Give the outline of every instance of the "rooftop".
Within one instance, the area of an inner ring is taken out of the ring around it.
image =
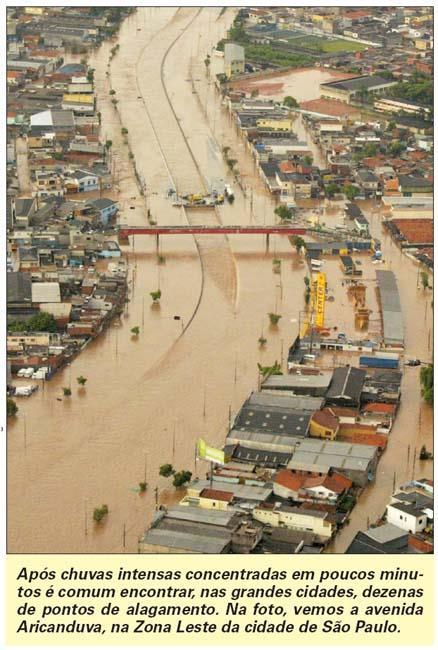
[[[306,436],[309,427],[310,415],[309,411],[299,411],[292,409],[276,406],[244,405],[234,423],[234,428],[243,431],[248,431],[273,432],[283,435]]]
[[[300,375],[296,374],[280,375],[272,375],[262,383],[262,390],[271,388],[275,389],[294,390],[294,388],[298,388],[303,389],[307,388],[312,389],[312,388],[325,389],[329,386],[332,376],[332,372],[326,372],[316,375]]]
[[[394,85],[396,82],[374,75],[376,76],[360,76],[345,80],[328,82],[321,84],[322,88],[326,87],[349,91],[357,91],[363,89],[370,90],[387,85]]]
[[[404,339],[404,333],[402,313],[398,289],[394,273],[388,270],[376,270],[376,277],[380,295],[380,299],[382,312],[384,340],[386,344],[398,344],[403,345]]]
[[[260,392],[255,392],[251,394],[246,403],[249,406],[281,407],[294,409],[300,411],[307,411],[312,412],[317,410],[322,406],[323,400],[322,398],[306,396],[298,396],[290,394],[283,394],[287,391],[274,391],[264,390]]]
[[[230,502],[233,500],[233,492],[231,492],[208,488],[206,488],[201,491],[200,496],[201,498],[221,501]]]
[[[355,402],[359,401],[366,374],[364,370],[350,366],[346,366],[346,367],[334,368],[332,381],[326,394],[326,399],[346,399]]]

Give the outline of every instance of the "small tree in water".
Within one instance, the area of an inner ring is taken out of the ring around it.
[[[193,473],[187,470],[181,470],[180,472],[176,472],[174,475],[173,482],[174,487],[181,487],[190,481]]]
[[[72,392],[70,388],[68,387],[63,387],[63,393],[65,397],[67,397],[71,396]]]
[[[271,366],[261,366],[263,365],[257,363],[260,374],[265,378],[266,378],[272,375],[283,375],[280,364],[276,360],[275,363]]]
[[[133,326],[135,327],[131,328],[131,332],[134,336],[138,336],[140,332],[140,330],[139,326]]]
[[[155,303],[159,302],[162,294],[161,295],[161,290],[158,290],[150,292],[150,295],[154,303]]]
[[[428,288],[429,286],[429,277],[427,272],[425,271],[421,271],[421,280],[422,286],[424,290]]]
[[[77,382],[80,386],[84,386],[86,384],[87,380],[87,378],[86,378],[81,375],[82,376],[77,377]]]
[[[160,466],[159,471],[160,476],[166,477],[170,477],[171,475],[175,474],[175,470],[171,464],[164,464]]]
[[[93,518],[96,523],[100,523],[108,513],[108,507],[105,503],[104,505],[95,508],[93,514]]]
[[[7,400],[7,417],[12,417],[16,415],[18,411],[18,407],[13,399],[8,397]]]
[[[282,316],[278,314],[270,312],[268,315],[271,325],[277,325]]]

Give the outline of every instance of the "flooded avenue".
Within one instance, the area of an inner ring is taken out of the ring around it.
[[[263,236],[169,236],[160,238],[160,254],[166,262],[158,265],[154,238],[137,236],[126,249],[130,270],[130,301],[121,321],[88,346],[74,362],[19,408],[19,417],[9,427],[8,452],[8,551],[13,552],[136,552],[139,536],[151,521],[158,487],[160,504],[180,498],[167,479],[158,476],[159,465],[168,462],[202,477],[208,468],[194,459],[195,442],[200,435],[213,444],[222,445],[231,413],[235,413],[249,392],[258,386],[257,361],[266,365],[287,357],[287,349],[298,327],[290,322],[302,308],[305,269],[286,238],[273,238],[267,255]],[[111,140],[121,224],[145,225],[147,207],[158,224],[219,223],[237,224],[274,222],[273,202],[254,175],[253,164],[205,72],[204,57],[225,33],[234,16],[233,10],[186,8],[140,8],[123,23],[118,38],[120,49],[108,68],[109,52],[114,43],[105,43],[89,60],[93,66],[104,140]],[[342,553],[357,530],[382,513],[392,491],[394,467],[398,484],[412,475],[413,450],[432,443],[432,410],[423,405],[420,420],[418,368],[408,368],[403,379],[401,407],[373,486],[366,491],[351,516],[351,523],[338,536],[331,550]],[[381,238],[384,257],[398,279],[405,322],[406,356],[431,359],[431,296],[416,288],[417,269],[381,231],[381,219],[374,205],[363,207],[374,232]],[[234,204],[189,213],[172,205],[166,194],[171,186],[183,193],[202,191],[215,176],[228,173],[219,153],[223,144],[230,146],[239,162],[243,185],[253,188],[244,195],[236,184]],[[146,180],[146,197],[140,195],[121,128],[128,129],[128,140],[138,172]],[[102,503],[108,504],[110,516],[103,526],[94,526],[91,511]],[[282,315],[278,328],[269,328],[267,313],[275,310]],[[162,292],[161,306],[152,308],[149,293],[159,287]],[[432,465],[416,461],[416,475],[431,476]],[[281,276],[272,273],[273,256],[283,259]],[[72,383],[71,400],[57,401],[62,389]],[[135,490],[145,474],[149,487],[143,496]],[[82,374],[88,379],[85,389],[76,388],[76,377]],[[262,331],[268,340],[266,349],[260,351],[257,340]],[[110,101],[109,89],[116,90],[117,111]],[[135,341],[129,330],[140,325],[141,334]],[[329,274],[329,287],[343,296],[346,290],[334,286]],[[193,93],[191,78],[198,85]]]

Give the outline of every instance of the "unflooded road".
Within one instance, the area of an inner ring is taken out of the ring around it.
[[[302,307],[305,269],[286,239],[271,237],[271,249],[267,255],[263,236],[161,236],[159,251],[165,262],[158,265],[154,238],[137,236],[126,249],[129,261],[130,301],[121,320],[95,341],[67,368],[28,401],[21,400],[19,417],[8,428],[8,551],[13,552],[136,552],[138,538],[150,522],[156,504],[176,501],[181,497],[158,472],[160,464],[169,462],[202,477],[207,469],[202,462],[194,463],[194,444],[200,435],[213,444],[222,445],[231,413],[235,413],[249,392],[258,386],[257,361],[267,365],[286,357],[291,339],[296,335],[298,312]],[[118,39],[120,49],[108,67],[111,43],[104,44],[92,58],[104,138],[113,141],[111,152],[116,175],[116,193],[121,206],[120,224],[147,225],[147,207],[158,224],[213,223],[273,223],[273,203],[254,174],[254,167],[205,73],[204,58],[233,21],[232,9],[220,15],[220,8],[140,8],[123,23]],[[381,513],[392,488],[394,466],[400,480],[408,442],[417,448],[431,437],[431,414],[424,407],[420,434],[418,423],[419,388],[417,368],[405,371],[403,402],[388,448],[380,464],[375,487],[368,490],[333,549],[341,553],[358,527]],[[431,326],[431,299],[416,289],[416,268],[386,238],[382,241],[386,257],[399,278],[406,318],[407,355],[430,358],[427,333]],[[166,194],[171,186],[182,192],[201,191],[219,177],[231,181],[219,152],[225,142],[237,155],[246,196],[235,183],[236,201],[217,210],[185,211],[172,205]],[[94,507],[106,503],[110,511],[106,523],[96,526],[91,518]],[[147,188],[143,197],[136,183],[128,145]],[[266,313],[275,311],[283,315],[278,327],[270,329]],[[161,288],[161,306],[152,306],[149,292]],[[282,258],[282,276],[272,273],[272,257]],[[73,397],[58,402],[62,389],[71,382]],[[145,494],[139,496],[137,488],[145,475],[149,486]],[[87,376],[86,389],[76,388],[76,376]],[[269,343],[261,352],[257,341],[262,331]],[[134,339],[129,330],[137,324],[142,332]],[[372,216],[373,228],[380,231],[379,215]],[[418,469],[421,475],[430,476],[431,466]],[[120,128],[128,129],[126,145]]]

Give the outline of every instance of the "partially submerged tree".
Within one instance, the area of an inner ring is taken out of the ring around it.
[[[134,336],[138,336],[140,332],[140,330],[139,326],[133,326],[135,327],[131,328],[131,332]]]
[[[169,477],[175,474],[175,470],[171,464],[164,464],[160,466],[159,471],[159,475],[165,477]]]
[[[13,417],[17,414],[18,410],[18,406],[17,406],[15,401],[12,398],[8,397],[7,400],[7,417]]]
[[[298,236],[294,236],[292,240],[298,254],[302,249],[306,249],[306,243],[304,239],[302,237]]]
[[[259,373],[264,377],[262,378],[266,378],[272,375],[282,375],[281,365],[276,360],[272,366],[262,366],[262,365],[258,363],[257,366],[258,364]]]
[[[423,398],[428,404],[433,405],[433,377],[434,373],[432,364],[425,367],[421,368],[420,375],[421,389],[421,393]]]
[[[173,479],[173,483],[174,487],[181,487],[183,486],[190,481],[193,473],[187,470],[182,470],[180,471],[175,473]]]
[[[290,208],[284,205],[281,205],[276,208],[275,207],[274,213],[283,221],[288,221],[292,220],[295,214],[294,208]]]
[[[108,507],[106,504],[102,504],[104,505],[95,508],[93,514],[93,518],[96,523],[100,523],[108,513],[109,512]]]
[[[80,386],[84,386],[86,384],[87,380],[87,378],[86,378],[81,375],[82,376],[77,377],[77,382]]]
[[[429,277],[427,271],[421,271],[421,283],[424,290],[428,288],[429,288]]]
[[[278,314],[271,312],[267,314],[268,315],[270,322],[271,325],[277,325],[282,316]]]
[[[68,387],[63,387],[63,394],[66,398],[67,397],[71,396],[72,392],[70,388]]]
[[[360,192],[359,188],[358,187],[354,185],[349,184],[344,186],[343,192],[346,197],[350,200],[354,200],[354,199]]]
[[[287,106],[289,108],[294,108],[299,106],[298,102],[297,101],[294,97],[290,96],[286,96],[283,101],[283,105]]]
[[[150,292],[150,296],[151,296],[153,302],[156,303],[160,301],[161,295],[162,295],[161,290],[158,289],[158,290]]]

